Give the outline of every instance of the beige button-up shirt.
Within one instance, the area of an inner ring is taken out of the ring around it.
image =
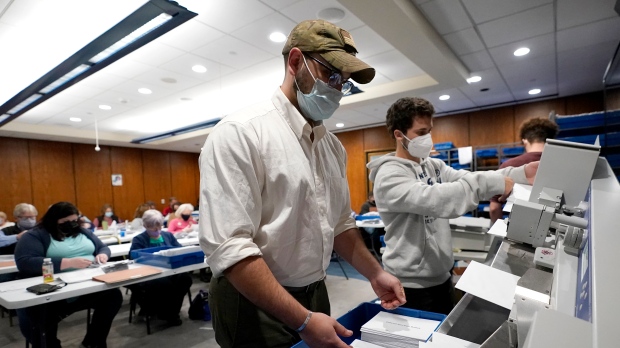
[[[339,140],[322,125],[312,128],[278,87],[270,102],[251,107],[226,117],[216,126],[208,137],[200,155],[200,243],[215,277],[220,277],[225,269],[250,256],[261,255],[278,281],[285,286],[304,286],[323,278],[329,264],[335,236],[356,226],[351,214],[349,190],[346,175],[346,152]]]

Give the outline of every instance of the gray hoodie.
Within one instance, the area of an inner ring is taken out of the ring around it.
[[[453,169],[440,160],[431,158],[423,159],[420,164],[410,160],[396,157],[393,152],[370,162],[367,166],[370,170],[370,180],[374,182],[374,195],[377,207],[385,226],[385,242],[387,246],[382,258],[385,270],[399,278],[403,286],[411,288],[426,288],[442,284],[450,277],[450,271],[453,265],[451,233],[448,219],[458,217],[476,208],[480,200],[486,200],[498,194],[503,194],[505,186],[504,176],[509,176],[517,183],[527,183],[523,167],[516,168],[510,167],[497,171],[475,172]]]

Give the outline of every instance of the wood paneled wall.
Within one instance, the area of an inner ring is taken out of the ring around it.
[[[198,198],[198,154],[189,153],[103,146],[99,152],[95,152],[92,145],[1,137],[0,142],[0,149],[2,168],[2,183],[0,187],[0,211],[4,211],[12,221],[14,205],[22,202],[31,203],[38,209],[40,218],[50,205],[59,201],[68,201],[73,203],[87,216],[92,219],[99,215],[103,204],[108,203],[112,205],[116,214],[122,219],[131,220],[138,205],[148,200],[154,201],[160,210],[166,205],[170,196],[176,196],[181,202],[195,204]],[[123,186],[111,186],[111,174],[123,174]],[[161,199],[165,199],[166,203],[161,205]]]
[[[520,141],[519,130],[521,123],[528,119],[536,117],[548,117],[552,110],[561,115],[570,115],[604,110],[605,103],[608,109],[620,109],[620,88],[607,92],[606,102],[602,92],[592,93],[568,97],[503,107],[435,118],[432,123],[434,127],[432,133],[433,141],[437,143],[441,142],[452,141],[456,147],[489,145],[516,142]],[[395,142],[389,135],[385,126],[339,133],[336,134],[346,148],[348,157],[348,178],[351,195],[352,209],[359,213],[360,206],[367,200],[367,172],[365,168],[367,152],[372,151],[395,149]]]

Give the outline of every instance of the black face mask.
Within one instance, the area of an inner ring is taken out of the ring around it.
[[[188,221],[190,217],[190,215],[182,214],[181,216],[184,221]]]
[[[58,225],[59,228],[62,233],[68,236],[77,235],[80,231],[80,225],[78,221],[65,221],[65,222]]]

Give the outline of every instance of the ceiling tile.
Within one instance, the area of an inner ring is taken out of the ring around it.
[[[205,81],[210,81],[231,73],[236,70],[232,68],[196,55],[188,53],[160,66],[161,69],[174,72]],[[193,65],[201,65],[208,69],[206,73],[197,73],[192,70]]]
[[[198,14],[195,19],[209,26],[217,29],[225,33],[229,33],[249,24],[274,12],[271,8],[256,0],[211,0],[207,1],[201,0],[188,1],[187,7]]]
[[[135,80],[128,80],[111,89],[111,91],[119,93],[123,95],[125,99],[129,100],[133,100],[137,99],[141,100],[145,99],[153,101],[157,100],[160,98],[167,96],[176,92],[175,88],[171,88],[168,86],[163,86],[158,83],[153,83],[143,82]],[[150,95],[144,95],[139,93],[138,90],[140,88],[147,88],[151,89],[153,93]],[[97,95],[100,96],[104,94],[102,93]]]
[[[107,73],[105,70],[101,70],[79,82],[78,85],[83,86],[94,87],[99,88],[105,90],[113,87],[127,80],[126,78],[121,77]]]
[[[191,51],[217,39],[225,35],[224,33],[200,22],[195,19],[191,19],[178,27],[157,39],[157,42],[185,51]]]
[[[283,42],[274,42],[269,39],[269,35],[275,32],[279,32],[287,36],[296,24],[286,17],[279,13],[273,13],[231,33],[232,36],[254,46],[259,47],[275,56],[282,56],[282,49],[285,43]]]
[[[480,34],[487,47],[493,47],[525,39],[531,37],[551,33],[554,31],[554,20],[553,5],[546,5],[509,16],[481,24],[478,26]]]
[[[61,92],[61,94],[65,94],[69,96],[77,97],[82,98],[90,98],[101,93],[105,91],[103,88],[93,87],[83,84],[84,80],[74,85]],[[53,100],[54,96],[49,100]]]
[[[420,6],[421,10],[433,25],[439,34],[443,35],[454,32],[460,31],[473,26],[461,3],[453,0],[437,0],[425,3]]]
[[[472,27],[461,31],[449,34],[443,36],[446,41],[454,53],[459,56],[468,54],[480,51],[485,49],[484,45],[476,31]]]
[[[193,53],[203,57],[237,69],[242,69],[274,57],[275,56],[231,36],[226,36],[193,51]]]
[[[51,100],[40,104],[19,117],[19,120],[23,122],[34,123],[38,123],[51,117],[67,109],[68,106],[54,103],[52,103]]]
[[[461,56],[460,59],[472,73],[478,71],[486,70],[495,67],[495,65],[492,59],[487,50],[477,52]]]
[[[429,101],[436,108],[444,112],[450,112],[448,111],[467,109],[472,108],[477,106],[462,92],[458,89],[450,89],[442,91],[435,92],[419,96]],[[450,99],[443,101],[438,98],[442,95],[449,95]]]
[[[424,74],[424,72],[407,58],[400,52],[396,50],[393,50],[365,59],[365,62],[376,69],[376,71],[393,81],[395,81],[417,76]]]
[[[119,103],[114,103],[111,110],[102,110],[98,107],[101,103],[99,100],[91,99],[76,105],[72,108],[68,109],[63,112],[78,112],[86,113],[86,115],[91,115],[99,120],[101,120],[117,115],[121,114],[130,110],[130,108]]]
[[[372,81],[366,84],[358,84],[354,82],[355,85],[362,90],[366,90],[368,88],[381,85],[383,84],[392,82],[392,80],[384,76],[378,72],[375,72],[375,76]]]
[[[84,97],[73,95],[66,92],[70,90],[68,89],[67,89],[54,96],[44,103],[43,104],[49,103],[50,102],[61,105],[70,106],[85,101],[88,97]],[[95,94],[92,95],[96,95],[96,92]]]
[[[478,24],[503,17],[546,4],[550,3],[554,0],[521,0],[517,1],[511,0],[462,0],[464,6],[474,21]]]
[[[108,90],[90,99],[95,100],[100,102],[103,104],[107,104],[112,106],[117,105],[121,105],[133,108],[141,106],[151,102],[155,99],[166,95],[162,93],[156,93],[149,95],[144,95],[137,92],[133,93],[129,93],[112,90]]]
[[[372,104],[360,107],[354,108],[352,109],[354,110],[367,115],[373,118],[377,122],[385,122],[386,118],[387,111],[391,104],[379,103]]]
[[[512,43],[505,45],[499,46],[489,49],[489,51],[495,63],[499,66],[510,64],[518,64],[524,61],[529,61],[534,58],[542,56],[551,55],[555,54],[555,36],[552,32],[551,34],[543,35]],[[527,55],[518,57],[514,56],[514,51],[521,47],[528,47],[531,51]]]
[[[612,17],[617,17],[618,15],[614,10],[614,6],[617,0],[593,0],[589,1],[577,0],[557,0],[557,29],[560,30]]]
[[[353,30],[350,33],[354,40],[358,51],[357,57],[363,60],[364,59],[387,51],[394,50],[393,46],[366,25]]]
[[[570,95],[598,90],[602,90],[603,86],[602,81],[606,68],[617,46],[617,41],[612,42],[608,42],[561,52],[558,53],[558,64],[559,92],[561,96],[566,95]]]
[[[162,69],[153,69],[147,72],[132,79],[132,80],[149,84],[150,85],[155,86],[154,92],[159,87],[176,90],[177,91],[183,90],[197,85],[203,82],[202,80]],[[171,83],[163,81],[165,79],[173,79],[177,81],[175,83]]]
[[[604,42],[613,42],[615,39],[616,43],[620,37],[617,33],[620,33],[620,17],[616,17],[600,21],[559,31],[557,34],[557,46],[558,51],[564,51],[572,49],[584,47]]]
[[[298,23],[304,20],[313,19],[317,19],[320,11],[327,8],[337,8],[341,9],[345,12],[345,16],[342,20],[333,23],[338,26],[349,31],[362,26],[364,23],[339,3],[335,0],[314,0],[312,1],[301,1],[280,10],[280,12]]]
[[[556,81],[556,57],[553,53],[548,55],[535,57],[522,61],[516,63],[503,65],[499,66],[499,70],[504,79],[509,86],[515,98],[519,99],[516,95],[523,95],[527,96],[527,92],[532,89],[537,88],[542,89],[542,85],[555,87]]]
[[[127,59],[153,66],[158,66],[165,63],[186,53],[185,51],[178,49],[156,41],[154,41],[125,56],[123,59]]]
[[[477,75],[481,76],[482,80],[478,83],[465,85],[458,89],[464,94],[477,106],[482,106],[510,101],[514,100],[506,84],[497,70],[498,69],[489,69],[489,70],[478,72]],[[480,91],[484,89],[488,87],[488,91]]]
[[[106,67],[104,71],[107,73],[127,79],[130,79],[143,73],[153,68],[153,66],[128,59],[122,59],[117,61]]]
[[[262,3],[276,10],[279,10],[283,8],[291,5],[301,0],[260,0]]]

